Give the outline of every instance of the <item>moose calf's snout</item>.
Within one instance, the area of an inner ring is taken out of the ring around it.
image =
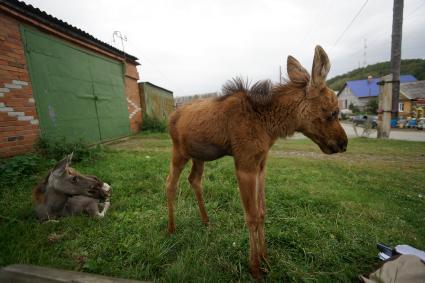
[[[341,153],[346,151],[348,141],[347,139],[344,139],[340,140],[332,140],[332,141],[328,143],[328,147],[331,151],[331,155],[333,153]]]
[[[347,148],[347,144],[348,142],[347,140],[343,140],[338,143],[340,151],[341,152],[345,152]]]

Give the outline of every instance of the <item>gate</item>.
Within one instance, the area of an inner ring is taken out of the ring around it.
[[[42,135],[46,137],[64,137],[68,140],[73,141],[80,139],[86,142],[92,143],[126,136],[130,134],[129,118],[125,93],[123,65],[114,61],[89,52],[51,36],[28,27],[22,27],[21,31],[24,40],[26,56],[30,74]]]

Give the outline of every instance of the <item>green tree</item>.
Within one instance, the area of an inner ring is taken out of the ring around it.
[[[352,103],[350,103],[349,108],[354,114],[358,114],[360,113],[360,109]]]
[[[370,114],[376,114],[378,109],[378,99],[376,98],[372,99],[366,104],[366,112]]]

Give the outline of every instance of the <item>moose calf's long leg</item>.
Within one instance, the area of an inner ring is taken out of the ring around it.
[[[203,190],[201,183],[202,181],[202,176],[204,168],[204,161],[193,159],[192,160],[192,168],[189,176],[188,179],[195,193],[199,208],[201,217],[201,221],[205,224],[208,224],[208,216],[206,211],[204,202],[202,194]]]
[[[182,156],[178,151],[174,149],[172,159],[170,166],[170,171],[169,175],[167,179],[167,194],[168,216],[168,233],[174,233],[175,229],[174,214],[173,204],[178,181],[181,173],[184,167],[188,160],[188,159]]]
[[[250,250],[250,265],[251,273],[254,278],[260,278],[259,259],[259,253],[258,249],[259,245],[258,240],[258,233],[259,217],[258,213],[257,200],[258,195],[257,190],[257,184],[258,172],[248,172],[237,170],[237,176],[241,198],[245,213],[246,222],[248,227],[249,232]]]
[[[259,226],[258,230],[259,246],[259,254],[262,259],[266,260],[267,258],[267,248],[265,240],[264,223],[266,210],[265,197],[265,164],[260,170],[259,174],[258,175],[258,202]]]

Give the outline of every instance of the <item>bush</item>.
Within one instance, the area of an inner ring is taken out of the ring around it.
[[[355,114],[359,114],[360,112],[360,110],[358,106],[356,106],[352,103],[351,102],[349,106],[349,110],[350,110]]]
[[[160,132],[166,132],[167,130],[167,124],[165,120],[161,120],[154,117],[150,117],[145,114],[143,114],[142,129],[143,131]]]
[[[3,188],[3,185],[9,185],[13,184],[17,182],[21,179],[26,178],[32,176],[45,169],[50,163],[39,156],[34,154],[27,154],[25,155],[16,156],[6,159],[0,159],[0,184]]]
[[[369,100],[368,103],[366,105],[366,112],[370,114],[376,114],[378,110],[378,99],[376,98]]]
[[[36,145],[36,149],[39,154],[48,159],[53,159],[56,161],[60,160],[69,154],[73,152],[73,161],[77,162],[88,159],[95,159],[99,152],[99,147],[91,148],[88,144],[81,141],[73,142],[68,142],[65,137],[56,139],[40,137]]]
[[[96,158],[100,152],[99,147],[93,148],[89,147],[86,143],[80,142],[67,142],[65,138],[56,139],[40,138],[39,139],[35,147],[37,152],[34,154],[28,154],[16,156],[9,158],[4,158],[0,159],[0,187],[4,187],[11,186],[22,179],[31,178],[48,169],[53,167],[56,163],[67,155],[73,152],[73,162],[77,162],[85,160],[92,160]]]
[[[347,120],[349,117],[349,113],[341,113],[341,120]]]

